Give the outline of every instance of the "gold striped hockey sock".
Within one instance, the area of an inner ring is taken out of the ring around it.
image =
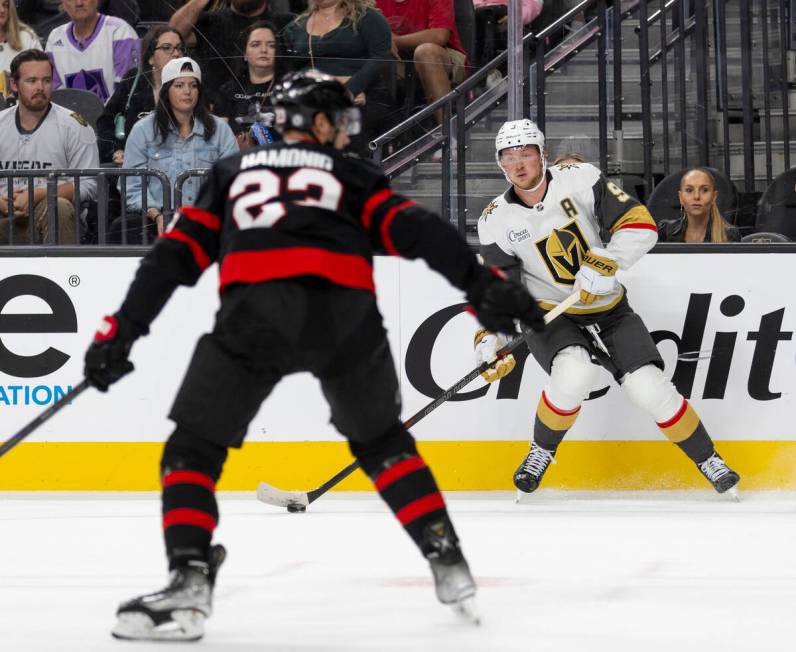
[[[714,453],[714,445],[698,415],[687,400],[683,399],[681,406],[675,415],[670,419],[664,422],[658,422],[657,425],[668,439],[679,446],[688,457],[697,464],[704,462]]]

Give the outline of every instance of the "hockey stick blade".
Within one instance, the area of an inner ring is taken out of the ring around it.
[[[359,463],[355,460],[319,487],[308,492],[283,490],[263,482],[258,485],[257,498],[264,503],[279,507],[286,507],[291,511],[301,511],[359,468]],[[494,364],[494,360],[483,363],[463,377],[430,403],[404,422],[406,429],[410,428],[473,381]],[[553,309],[546,313],[544,317],[545,324],[549,324],[579,300],[581,290],[575,289],[570,295]],[[517,335],[496,353],[496,359],[503,359],[515,349],[525,342],[524,335]]]
[[[79,383],[75,387],[46,409],[18,432],[6,441],[0,447],[0,458],[4,455],[32,433],[80,394],[89,387],[88,381],[84,379]]]

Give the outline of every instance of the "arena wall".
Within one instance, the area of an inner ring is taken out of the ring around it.
[[[729,255],[662,253],[646,256],[631,272],[620,275],[633,305],[657,340],[669,374],[698,410],[723,455],[743,476],[742,487],[749,489],[796,488],[796,400],[793,393],[796,377],[796,298],[785,281],[792,276],[796,252],[772,254],[760,252]],[[103,394],[90,389],[0,461],[0,490],[157,490],[158,461],[163,442],[173,428],[166,416],[198,335],[210,328],[217,305],[217,272],[212,267],[195,288],[180,289],[131,356],[137,371]],[[16,257],[0,259],[0,438],[6,439],[82,378],[82,356],[102,315],[117,309],[137,265],[138,258]],[[523,352],[514,373],[491,387],[479,379],[412,429],[444,489],[453,490],[511,489],[511,474],[526,452],[536,405],[546,374]],[[422,263],[381,257],[375,265],[380,304],[400,375],[405,419],[473,368],[472,338],[477,322],[463,310],[463,296]],[[573,489],[705,488],[705,481],[676,447],[665,441],[651,420],[629,403],[606,372],[597,384],[546,479],[546,487]],[[284,488],[312,488],[351,461],[346,445],[328,422],[330,415],[315,380],[305,373],[286,378],[255,418],[243,449],[232,453],[219,489],[252,491],[261,479]],[[339,486],[341,490],[369,490],[368,480],[358,472]]]

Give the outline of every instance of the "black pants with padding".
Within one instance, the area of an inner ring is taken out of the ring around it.
[[[351,448],[413,539],[420,545],[423,526],[445,516],[445,505],[430,472],[418,454],[412,438],[400,422],[401,405],[398,380],[376,300],[371,292],[341,287],[320,279],[306,278],[232,287],[223,295],[214,330],[200,339],[169,416],[178,426],[166,446],[162,463],[164,496],[163,515],[167,548],[172,565],[206,555],[219,516],[213,493],[229,447],[241,447],[251,420],[280,379],[293,372],[308,371],[318,378],[335,426],[350,442]],[[390,475],[381,475],[391,467],[397,467]]]

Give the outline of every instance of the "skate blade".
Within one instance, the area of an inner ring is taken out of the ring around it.
[[[481,619],[474,596],[470,596],[451,605],[454,612],[457,616],[466,622],[476,626],[481,625]]]
[[[730,497],[736,502],[741,503],[737,488],[737,485],[728,489],[725,493],[726,495]]]
[[[195,641],[201,639],[204,634],[204,615],[201,611],[189,609],[172,611],[172,620],[157,626],[148,615],[140,612],[131,612],[119,614],[116,626],[112,629],[111,633],[114,638],[126,640],[181,641]]]

